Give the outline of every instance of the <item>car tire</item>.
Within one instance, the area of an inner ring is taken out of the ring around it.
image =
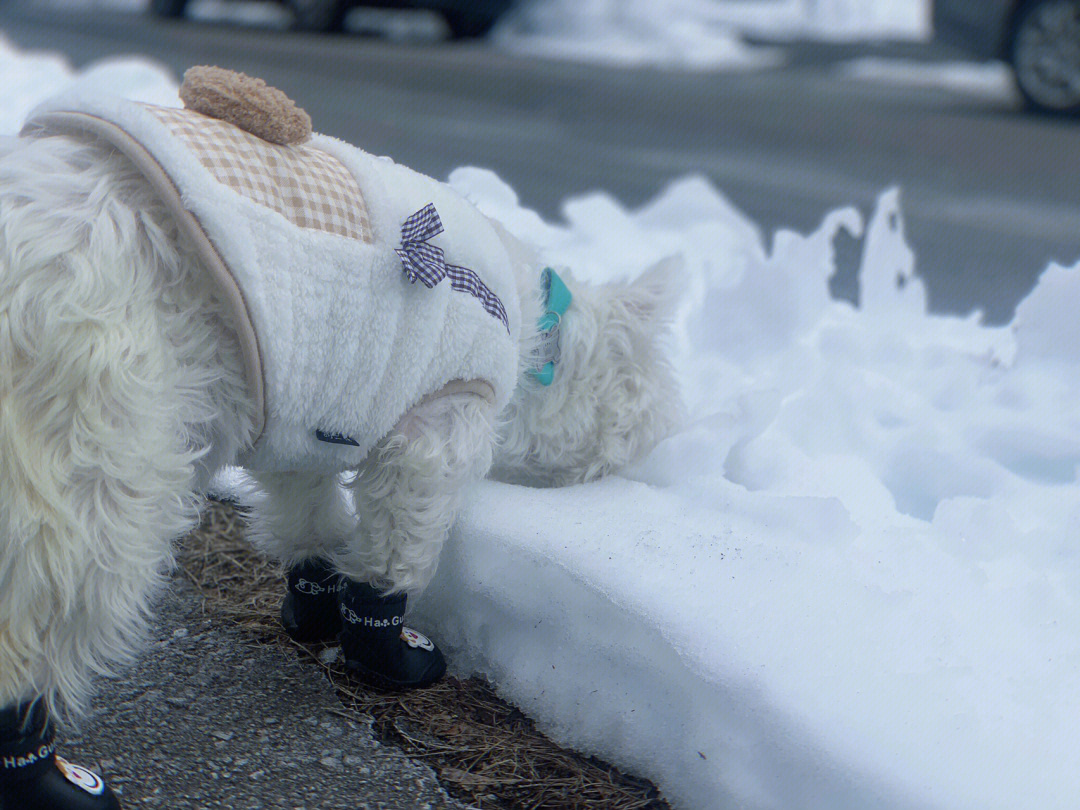
[[[156,16],[177,18],[183,15],[187,4],[187,0],[151,0],[150,9]]]
[[[1018,87],[1026,103],[1032,109],[1052,114],[1073,115],[1080,114],[1080,0],[1026,0],[1016,15],[1009,43],[1008,56],[1014,71]]]
[[[347,9],[344,0],[290,0],[287,4],[294,16],[293,25],[296,30],[315,32],[327,32],[341,30]]]
[[[498,19],[499,14],[471,11],[447,11],[442,12],[449,28],[451,37],[457,39],[477,38],[487,35],[494,26]]]

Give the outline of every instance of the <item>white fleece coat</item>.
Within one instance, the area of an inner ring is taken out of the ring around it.
[[[249,386],[263,416],[257,441],[240,462],[260,470],[337,470],[353,466],[423,398],[447,390],[469,390],[489,398],[497,410],[507,405],[516,382],[521,319],[516,282],[507,249],[487,219],[446,185],[327,136],[316,135],[300,147],[257,143],[261,161],[280,170],[288,150],[302,149],[359,193],[339,210],[327,212],[324,219],[337,221],[344,212],[354,223],[346,228],[304,224],[226,183],[176,130],[178,121],[207,136],[240,134],[235,126],[188,111],[171,111],[110,97],[74,99],[60,97],[38,108],[29,119],[23,135],[62,134],[106,139],[132,159],[165,200],[233,307],[235,326],[245,353]],[[445,250],[446,263],[472,269],[505,308],[507,323],[490,313],[475,295],[452,288],[448,277],[431,288],[408,280],[398,254],[405,220],[432,202],[446,230],[429,241]],[[356,446],[321,441],[316,434],[349,437]]]

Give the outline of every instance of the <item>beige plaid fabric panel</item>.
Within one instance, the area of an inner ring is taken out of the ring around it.
[[[305,145],[283,146],[267,142],[229,123],[187,110],[146,105],[219,181],[248,199],[278,212],[299,227],[332,233],[370,243],[373,239],[369,216],[359,187],[355,179],[340,161],[323,151]]]

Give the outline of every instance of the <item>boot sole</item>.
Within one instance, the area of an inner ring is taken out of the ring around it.
[[[446,665],[444,661],[434,674],[413,682],[405,682],[395,681],[375,671],[369,669],[356,661],[346,660],[346,668],[358,677],[361,681],[382,691],[404,691],[422,688],[433,685],[444,677],[446,673]]]

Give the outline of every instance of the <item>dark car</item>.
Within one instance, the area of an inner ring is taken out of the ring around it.
[[[340,29],[347,12],[354,6],[367,6],[387,8],[415,8],[430,9],[441,13],[446,20],[452,35],[459,38],[483,36],[492,28],[499,17],[511,5],[513,0],[283,0],[283,4],[293,12],[296,28],[313,31],[328,31]],[[150,7],[153,12],[162,16],[176,17],[184,13],[189,0],[151,0]]]
[[[1066,114],[1080,114],[1080,0],[934,0],[934,25],[936,36],[943,41],[959,46],[978,58],[1005,60],[1013,67],[1019,89],[1028,104],[1038,110]]]

